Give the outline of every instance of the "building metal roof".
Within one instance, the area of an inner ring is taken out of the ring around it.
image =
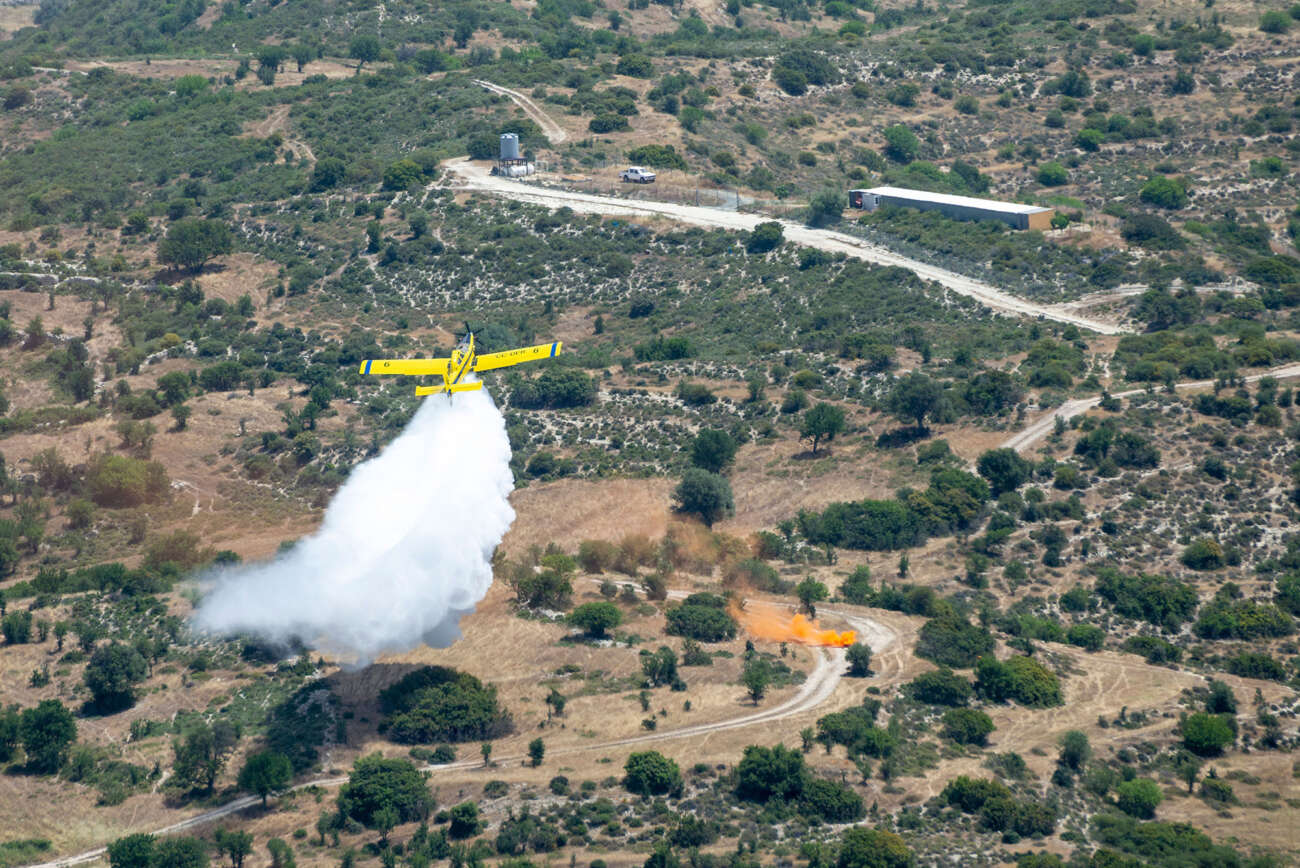
[[[884,196],[901,199],[906,199],[1007,213],[1024,214],[1032,214],[1046,212],[1053,209],[1036,206],[979,198],[939,193],[888,186],[869,188],[865,192],[878,196]]]

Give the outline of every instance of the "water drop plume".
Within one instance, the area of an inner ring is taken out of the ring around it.
[[[294,639],[360,666],[382,654],[405,651],[423,644],[444,648],[460,636],[458,621],[484,597],[492,581],[491,554],[515,517],[507,498],[513,487],[509,445],[503,417],[484,390],[426,399],[403,432],[376,457],[358,466],[331,502],[319,530],[271,561],[221,570],[203,582],[211,588],[200,603],[193,623],[198,630],[221,634],[252,634],[279,643]]]

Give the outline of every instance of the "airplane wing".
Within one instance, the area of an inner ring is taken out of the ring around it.
[[[362,361],[360,367],[360,373],[370,375],[414,375],[445,374],[451,359],[445,358],[435,358],[431,359],[379,359]]]
[[[562,347],[562,342],[557,342],[509,350],[501,352],[478,356],[473,370],[478,372],[511,366],[516,364],[554,357],[560,354]]]

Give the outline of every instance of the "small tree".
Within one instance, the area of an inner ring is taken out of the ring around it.
[[[1184,746],[1191,752],[1200,756],[1213,756],[1220,753],[1235,740],[1235,735],[1229,723],[1222,716],[1199,712],[1187,717],[1182,723],[1181,728]]]
[[[107,852],[111,868],[149,868],[153,863],[155,852],[155,836],[144,833],[136,833],[117,839],[108,845]]]
[[[988,715],[980,711],[962,707],[949,709],[943,716],[943,734],[958,744],[985,745],[988,736],[994,729],[994,724]]]
[[[679,511],[697,515],[709,527],[722,518],[734,514],[734,497],[729,483],[726,478],[698,467],[686,469],[681,481],[673,493],[673,499]]]
[[[346,784],[340,789],[337,800],[340,816],[354,820],[369,828],[377,828],[382,812],[387,809],[396,811],[399,823],[425,819],[433,803],[425,777],[411,761],[405,759],[385,758],[378,753],[357,760]]]
[[[1198,779],[1202,760],[1187,751],[1180,751],[1175,761],[1175,771],[1178,776],[1187,786],[1189,795],[1191,794]]]
[[[1140,819],[1154,819],[1156,808],[1164,798],[1158,785],[1152,780],[1141,778],[1121,782],[1116,788],[1117,806],[1124,812]]]
[[[708,428],[699,430],[692,444],[692,462],[695,466],[713,473],[721,473],[733,460],[738,448],[736,441],[724,431]]]
[[[766,659],[754,655],[745,663],[742,673],[741,681],[746,688],[752,701],[756,706],[761,701],[772,682],[773,676],[771,665]]]
[[[349,49],[349,57],[358,61],[356,71],[358,75],[365,63],[377,61],[382,51],[382,46],[377,36],[370,34],[359,34],[352,39]]]
[[[1071,730],[1061,735],[1059,759],[1061,764],[1075,772],[1082,771],[1084,765],[1091,756],[1091,748],[1086,734],[1078,730]]]
[[[870,646],[856,642],[848,647],[846,656],[849,667],[848,674],[853,677],[867,677],[871,675],[871,667],[872,652]]]
[[[183,737],[173,742],[174,759],[173,768],[174,776],[179,783],[211,793],[217,780],[240,736],[239,730],[224,720],[213,724],[201,723]]]
[[[265,807],[270,794],[281,791],[287,787],[292,777],[292,765],[288,757],[272,751],[263,751],[249,756],[238,776],[238,786],[242,789],[252,792],[260,796]]]
[[[300,42],[295,44],[290,48],[290,52],[296,64],[297,72],[301,73],[306,65],[310,62],[315,59],[317,55],[314,47],[305,43]]]
[[[1034,464],[1019,455],[1013,448],[999,448],[986,451],[980,455],[977,464],[978,473],[989,482],[992,496],[996,497],[1005,492],[1013,491],[1030,479]]]
[[[899,381],[889,395],[887,403],[891,411],[902,420],[914,420],[918,429],[924,432],[926,428],[924,420],[938,405],[942,396],[942,387],[925,374],[914,371]]]
[[[840,190],[824,190],[813,195],[809,203],[807,215],[807,222],[809,226],[818,227],[824,226],[838,222],[841,218],[846,203],[844,195]]]
[[[133,685],[145,679],[148,671],[146,661],[135,648],[115,642],[97,648],[88,663],[84,675],[84,680],[92,695],[94,708],[100,713],[105,714],[130,708],[136,702]]]
[[[590,602],[579,606],[567,617],[570,623],[582,629],[587,636],[598,639],[604,638],[609,631],[619,626],[622,618],[621,612],[614,604],[607,602]]]
[[[158,247],[158,261],[164,264],[173,265],[194,272],[200,271],[205,264],[214,257],[228,253],[233,249],[233,237],[228,226],[220,220],[191,218],[179,220],[172,224],[163,240]]]
[[[480,746],[480,752],[483,759],[484,766],[486,767],[490,765],[490,758],[492,751],[492,744],[489,742],[483,742]]]
[[[816,617],[816,603],[826,600],[830,595],[826,585],[809,577],[799,583],[796,587],[795,592],[800,601],[802,609],[812,618]]]
[[[626,761],[624,769],[625,773],[624,785],[630,792],[641,795],[665,795],[679,790],[682,783],[680,770],[675,762],[656,751],[632,752]]]
[[[1203,571],[1218,569],[1227,562],[1221,545],[1215,540],[1209,537],[1201,537],[1188,545],[1181,554],[1180,559],[1184,565],[1194,570]]]
[[[895,833],[879,829],[868,829],[857,827],[845,831],[835,868],[912,868],[915,864],[915,857],[902,838]]]
[[[197,838],[185,836],[186,837],[165,837],[156,841],[152,868],[208,868],[209,860],[205,843]]]
[[[271,868],[296,868],[296,861],[291,847],[279,838],[270,838],[266,844],[271,860]]]
[[[767,221],[758,224],[751,233],[747,242],[747,251],[752,254],[764,254],[779,247],[783,240],[783,227],[779,222]]]
[[[449,835],[452,839],[459,840],[471,837],[478,833],[480,827],[478,809],[476,804],[472,802],[464,802],[452,807],[449,813],[450,822]]]
[[[1058,162],[1048,162],[1040,165],[1036,176],[1040,184],[1050,187],[1061,186],[1069,183],[1069,174],[1067,169]]]
[[[896,162],[903,163],[909,163],[915,160],[919,154],[920,142],[916,135],[907,127],[901,124],[884,128],[883,135],[886,142],[885,155]]]
[[[75,719],[69,710],[58,700],[49,699],[23,711],[20,716],[18,737],[22,744],[27,758],[27,768],[39,774],[54,774],[61,768],[77,735]]]
[[[245,831],[228,832],[223,828],[219,828],[214,837],[214,841],[219,851],[227,855],[230,861],[231,868],[242,868],[245,858],[252,853],[253,845],[253,838],[251,834]]]
[[[545,701],[548,706],[548,722],[552,712],[556,716],[563,716],[565,707],[567,703],[567,698],[552,686],[550,693],[546,697]]]
[[[545,747],[543,739],[539,737],[532,740],[528,746],[528,752],[530,760],[531,767],[537,767],[541,765],[545,754]]]
[[[812,440],[812,454],[816,454],[819,444],[823,442],[829,443],[844,430],[846,422],[845,412],[841,407],[827,403],[818,403],[806,411],[801,428],[801,438]]]

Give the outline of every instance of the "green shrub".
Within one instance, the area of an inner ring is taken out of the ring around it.
[[[973,696],[974,691],[970,681],[956,674],[946,667],[918,675],[908,686],[909,691],[915,700],[929,704],[956,707],[965,706]]]
[[[685,171],[689,168],[686,160],[670,145],[649,144],[634,148],[627,152],[628,159],[633,163],[661,169],[673,169]]]
[[[1181,209],[1187,205],[1189,198],[1185,179],[1162,176],[1157,176],[1148,180],[1141,189],[1139,195],[1141,200],[1165,209],[1172,210]]]
[[[410,761],[403,759],[385,759],[381,754],[374,754],[357,760],[347,782],[341,788],[337,800],[340,815],[354,820],[369,828],[375,828],[382,815],[391,811],[399,823],[411,822],[425,818],[434,803],[425,779]]]
[[[622,613],[616,606],[607,602],[590,602],[577,607],[568,617],[570,623],[582,629],[586,635],[596,638],[602,638],[606,636],[609,630],[616,628],[622,622]]]
[[[1187,716],[1181,725],[1181,731],[1184,746],[1191,752],[1201,756],[1214,756],[1219,754],[1235,740],[1235,734],[1233,728],[1223,716],[1200,712]]]
[[[1069,644],[1084,648],[1089,651],[1100,651],[1104,646],[1106,634],[1104,630],[1091,624],[1077,624],[1070,627],[1066,634],[1066,639]]]
[[[804,816],[817,819],[825,823],[849,823],[862,819],[865,815],[865,809],[862,797],[848,787],[840,783],[819,778],[811,778],[805,782],[798,801],[799,811]]]
[[[596,115],[589,121],[588,128],[593,133],[601,134],[631,130],[627,118],[619,114],[607,112]]]
[[[400,743],[458,742],[491,739],[510,732],[513,727],[510,716],[498,703],[495,686],[486,686],[474,676],[441,666],[426,666],[412,672],[379,693],[380,707],[385,715],[389,738]]]
[[[987,743],[987,737],[995,728],[991,718],[982,712],[966,708],[953,708],[943,714],[942,721],[942,734],[957,743],[965,745],[970,744],[982,746]]]
[[[170,497],[170,481],[164,467],[158,462],[146,461],[125,456],[102,454],[92,459],[86,473],[86,484],[91,498],[97,505],[107,507],[131,507],[163,502]]]
[[[957,668],[969,668],[986,655],[991,653],[995,645],[994,639],[988,631],[972,624],[954,613],[947,613],[931,619],[922,626],[915,652],[917,656],[932,660],[942,666]]]
[[[625,775],[623,783],[627,791],[641,795],[663,795],[678,792],[683,785],[680,770],[675,762],[656,751],[631,752],[624,766]]]
[[[1117,806],[1128,815],[1142,819],[1154,819],[1156,808],[1163,799],[1163,795],[1158,784],[1148,779],[1136,778],[1132,780],[1121,782],[1116,788]]]
[[[668,609],[665,615],[667,623],[665,629],[666,633],[709,643],[727,641],[736,637],[739,627],[735,620],[722,608],[709,605],[700,605],[690,604],[689,599],[683,605]]]
[[[1223,549],[1217,541],[1208,537],[1201,537],[1185,547],[1180,557],[1180,561],[1186,566],[1192,569],[1202,571],[1218,569],[1226,563]]]
[[[998,702],[1013,700],[1023,705],[1040,708],[1061,705],[1063,701],[1058,677],[1035,659],[1027,656],[1016,655],[1003,662],[988,656],[980,658],[976,667],[976,691],[989,701]]]
[[[803,756],[798,750],[789,749],[780,744],[770,748],[752,745],[746,747],[736,771],[736,794],[740,799],[761,802],[777,799],[793,802],[802,794],[808,774]]]
[[[1039,166],[1037,173],[1037,178],[1040,184],[1051,187],[1060,186],[1069,183],[1069,172],[1058,162],[1048,162]]]

